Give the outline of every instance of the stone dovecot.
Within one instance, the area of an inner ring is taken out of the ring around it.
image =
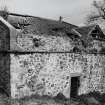
[[[40,18],[13,14],[9,14],[7,21],[0,17],[0,32],[1,30],[0,37],[0,58],[1,56],[0,63],[0,89],[3,89],[5,93],[13,98],[21,98],[25,96],[30,96],[33,94],[37,94],[43,96],[43,95],[47,95],[53,97],[60,93],[61,93],[67,98],[74,97],[78,95],[87,93],[91,91],[98,91],[104,94],[105,90],[105,81],[104,83],[105,77],[105,64],[104,66],[105,60],[105,56],[103,55],[91,53],[87,53],[86,51],[86,47],[83,46],[83,41],[81,37],[77,34],[78,32],[75,33],[70,30],[75,29],[79,27],[72,25],[68,23],[57,21]]]

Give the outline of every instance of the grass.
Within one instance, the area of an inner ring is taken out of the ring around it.
[[[71,98],[71,100],[70,100],[66,98],[61,94],[56,95],[58,96],[51,98],[53,97],[45,96],[34,95],[23,97],[25,98],[17,99],[13,99],[6,97],[2,96],[1,98],[0,96],[1,101],[0,99],[0,105],[105,105],[105,94],[101,94],[98,92],[90,92],[90,93],[78,96],[75,98]]]
[[[97,91],[94,91],[87,94],[84,94],[77,97],[77,99],[81,101],[87,105],[105,105],[105,93],[101,94],[101,93]]]

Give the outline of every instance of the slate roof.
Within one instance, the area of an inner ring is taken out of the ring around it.
[[[81,50],[85,45],[85,42],[87,46],[87,42],[88,44],[90,40],[91,42],[92,37],[88,37],[90,36],[89,33],[91,33],[91,32],[96,26],[99,27],[101,33],[101,31],[102,31],[99,26],[96,25],[86,26],[82,27],[78,27],[69,23],[67,23],[63,21],[47,19],[42,18],[38,17],[31,16],[25,15],[13,14],[9,13],[8,16],[7,20],[9,24],[11,24],[13,26],[17,29],[21,30],[21,31],[26,37],[27,33],[29,35],[46,35],[44,34],[49,35],[59,35],[56,33],[62,33],[60,34],[67,37],[66,40],[67,39],[72,39],[73,43],[74,41],[74,46],[79,47],[79,45]],[[14,49],[15,49],[15,47],[16,43],[13,43],[17,41],[15,40],[14,35],[14,34],[11,36],[14,38],[11,45],[11,48]],[[22,49],[16,48],[20,51]],[[16,31],[18,34],[17,30],[15,30],[14,30],[14,32]],[[77,43],[80,43],[80,46],[79,44]],[[74,29],[74,33],[73,31]],[[104,35],[103,33],[102,35]],[[70,36],[68,37],[66,36]],[[13,44],[14,46],[12,46]],[[65,34],[62,34],[63,33]]]
[[[63,21],[62,22],[60,21],[48,19],[46,19],[38,17],[30,16],[26,15],[10,14],[8,16],[8,22],[14,26],[16,28],[20,28],[20,29],[22,28],[18,26],[19,22],[21,25],[22,26],[22,22],[21,21],[26,19],[27,21],[23,23],[24,27],[22,27],[24,34],[25,33],[32,34],[52,34],[57,31],[65,32],[67,33],[71,33],[71,31],[73,28],[77,28],[78,27],[69,23],[67,23]]]
[[[95,28],[96,25],[90,25],[92,26],[87,26],[76,28],[74,29],[82,35],[88,35],[90,31],[94,28]]]
[[[72,29],[72,33],[76,34],[81,37],[81,39],[85,40],[85,41],[89,38],[95,39],[98,40],[105,40],[105,35],[103,31],[99,26],[100,25],[95,24],[93,25],[87,26],[75,28],[76,29]],[[100,36],[96,38],[90,35],[94,30],[94,29],[98,29],[100,33],[100,34],[97,35]]]
[[[58,35],[57,32],[62,34],[59,35],[63,35],[60,37],[65,36],[63,37],[67,37],[63,39],[67,41],[67,44],[70,40],[72,45],[73,41],[67,36],[69,35],[65,33],[71,33],[72,28],[77,28],[77,26],[61,21],[59,21],[47,19],[36,17],[26,16],[26,18],[23,14],[23,16],[17,15],[19,16],[15,15],[8,15],[8,17],[5,21],[5,19],[3,19],[4,23],[8,23],[8,28],[9,28],[11,32],[10,41],[11,42],[10,45],[10,51],[22,52],[26,51],[26,52],[28,51],[29,52],[33,51],[31,52],[37,51],[37,48],[33,50],[32,49],[28,50],[27,51],[23,48],[22,49],[20,45],[18,47],[17,38],[17,34],[19,38],[19,35],[21,40],[21,35],[24,35],[24,37],[27,37],[26,39],[28,40],[27,38],[28,38],[27,36],[27,35],[31,36],[31,34],[34,38],[34,34],[36,37],[36,33],[40,38],[40,35],[46,35],[44,34],[48,35],[47,38],[50,38],[49,35]],[[54,36],[55,40],[54,38],[55,41],[57,37],[56,37]],[[24,25],[24,27],[21,27],[21,25]],[[46,51],[41,49],[40,51]],[[16,30],[18,29],[21,31]],[[53,36],[51,36],[52,39]],[[60,51],[64,51],[62,50],[60,50]],[[20,43],[21,45],[21,42],[19,42]],[[58,50],[60,49],[56,50],[58,51]],[[19,28],[16,28],[17,27]],[[60,38],[59,36],[58,37]],[[24,43],[25,45],[25,42]],[[71,48],[72,50],[72,47]]]

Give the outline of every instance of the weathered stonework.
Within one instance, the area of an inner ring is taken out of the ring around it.
[[[104,51],[105,47],[105,41],[101,40],[92,40],[94,41],[90,41],[88,47],[86,48],[88,52],[93,52],[91,51],[96,52],[94,51],[92,50],[96,50],[97,53],[104,53],[105,49]]]
[[[69,38],[64,36],[53,36],[44,34],[40,35],[36,35],[24,34],[20,35],[20,33],[17,37],[16,41],[17,45],[18,46],[24,51],[39,51],[39,52],[43,51],[47,52],[46,51],[51,52],[60,51],[58,52],[62,51],[60,52],[65,51],[71,51],[73,49],[74,45],[73,41]]]
[[[23,55],[15,54],[11,54],[11,90],[12,88],[11,93],[12,97],[23,97],[27,95],[36,94],[44,95],[55,96],[59,93],[63,93],[65,96],[69,98],[70,96],[70,81],[72,74],[77,73],[81,75],[80,80],[80,87],[78,93],[79,94],[83,94],[92,91],[96,91],[105,92],[105,85],[104,81],[105,77],[104,78],[105,71],[104,69],[105,57],[101,55],[96,55],[98,56],[92,55],[85,55],[77,54],[63,53],[65,54],[59,53],[42,53],[36,53],[32,54],[27,54]]]
[[[97,55],[91,54],[86,54],[86,52],[78,54],[71,52],[75,46],[78,46],[78,42],[76,43],[68,36],[63,32],[59,33],[60,32],[56,33],[58,35],[50,35],[41,33],[39,34],[32,34],[28,34],[24,34],[20,32],[19,32],[7,22],[1,18],[0,19],[1,23],[0,24],[0,29],[2,33],[0,36],[1,47],[0,48],[0,70],[1,68],[0,77],[0,88],[4,89],[5,90],[7,94],[14,98],[20,98],[28,95],[29,96],[33,94],[46,95],[51,96],[51,97],[55,96],[59,93],[62,93],[65,97],[70,98],[70,91],[71,77],[75,74],[79,74],[80,78],[80,86],[78,90],[78,94],[83,94],[87,93],[91,91],[100,91],[101,93],[105,93],[105,55],[95,54]],[[94,42],[92,48],[95,48],[100,50],[100,46],[104,46],[104,42],[100,43],[102,44],[100,45],[99,41]],[[79,47],[83,47],[80,42]],[[77,50],[76,47],[75,50]],[[74,39],[75,41],[75,36]]]

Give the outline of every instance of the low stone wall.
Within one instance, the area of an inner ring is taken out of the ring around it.
[[[51,97],[55,96],[59,93],[63,93],[68,99],[70,96],[70,78],[73,72],[74,73],[78,73],[81,75],[80,80],[80,86],[78,94],[83,94],[92,91],[96,91],[105,92],[105,82],[104,84],[105,78],[105,56],[103,55],[84,54],[84,55],[79,54],[65,53],[34,53],[32,54],[11,54],[11,62],[10,66],[11,74],[11,96],[14,98],[18,97],[18,98],[26,96],[29,96],[33,94],[46,95],[51,96]]]

